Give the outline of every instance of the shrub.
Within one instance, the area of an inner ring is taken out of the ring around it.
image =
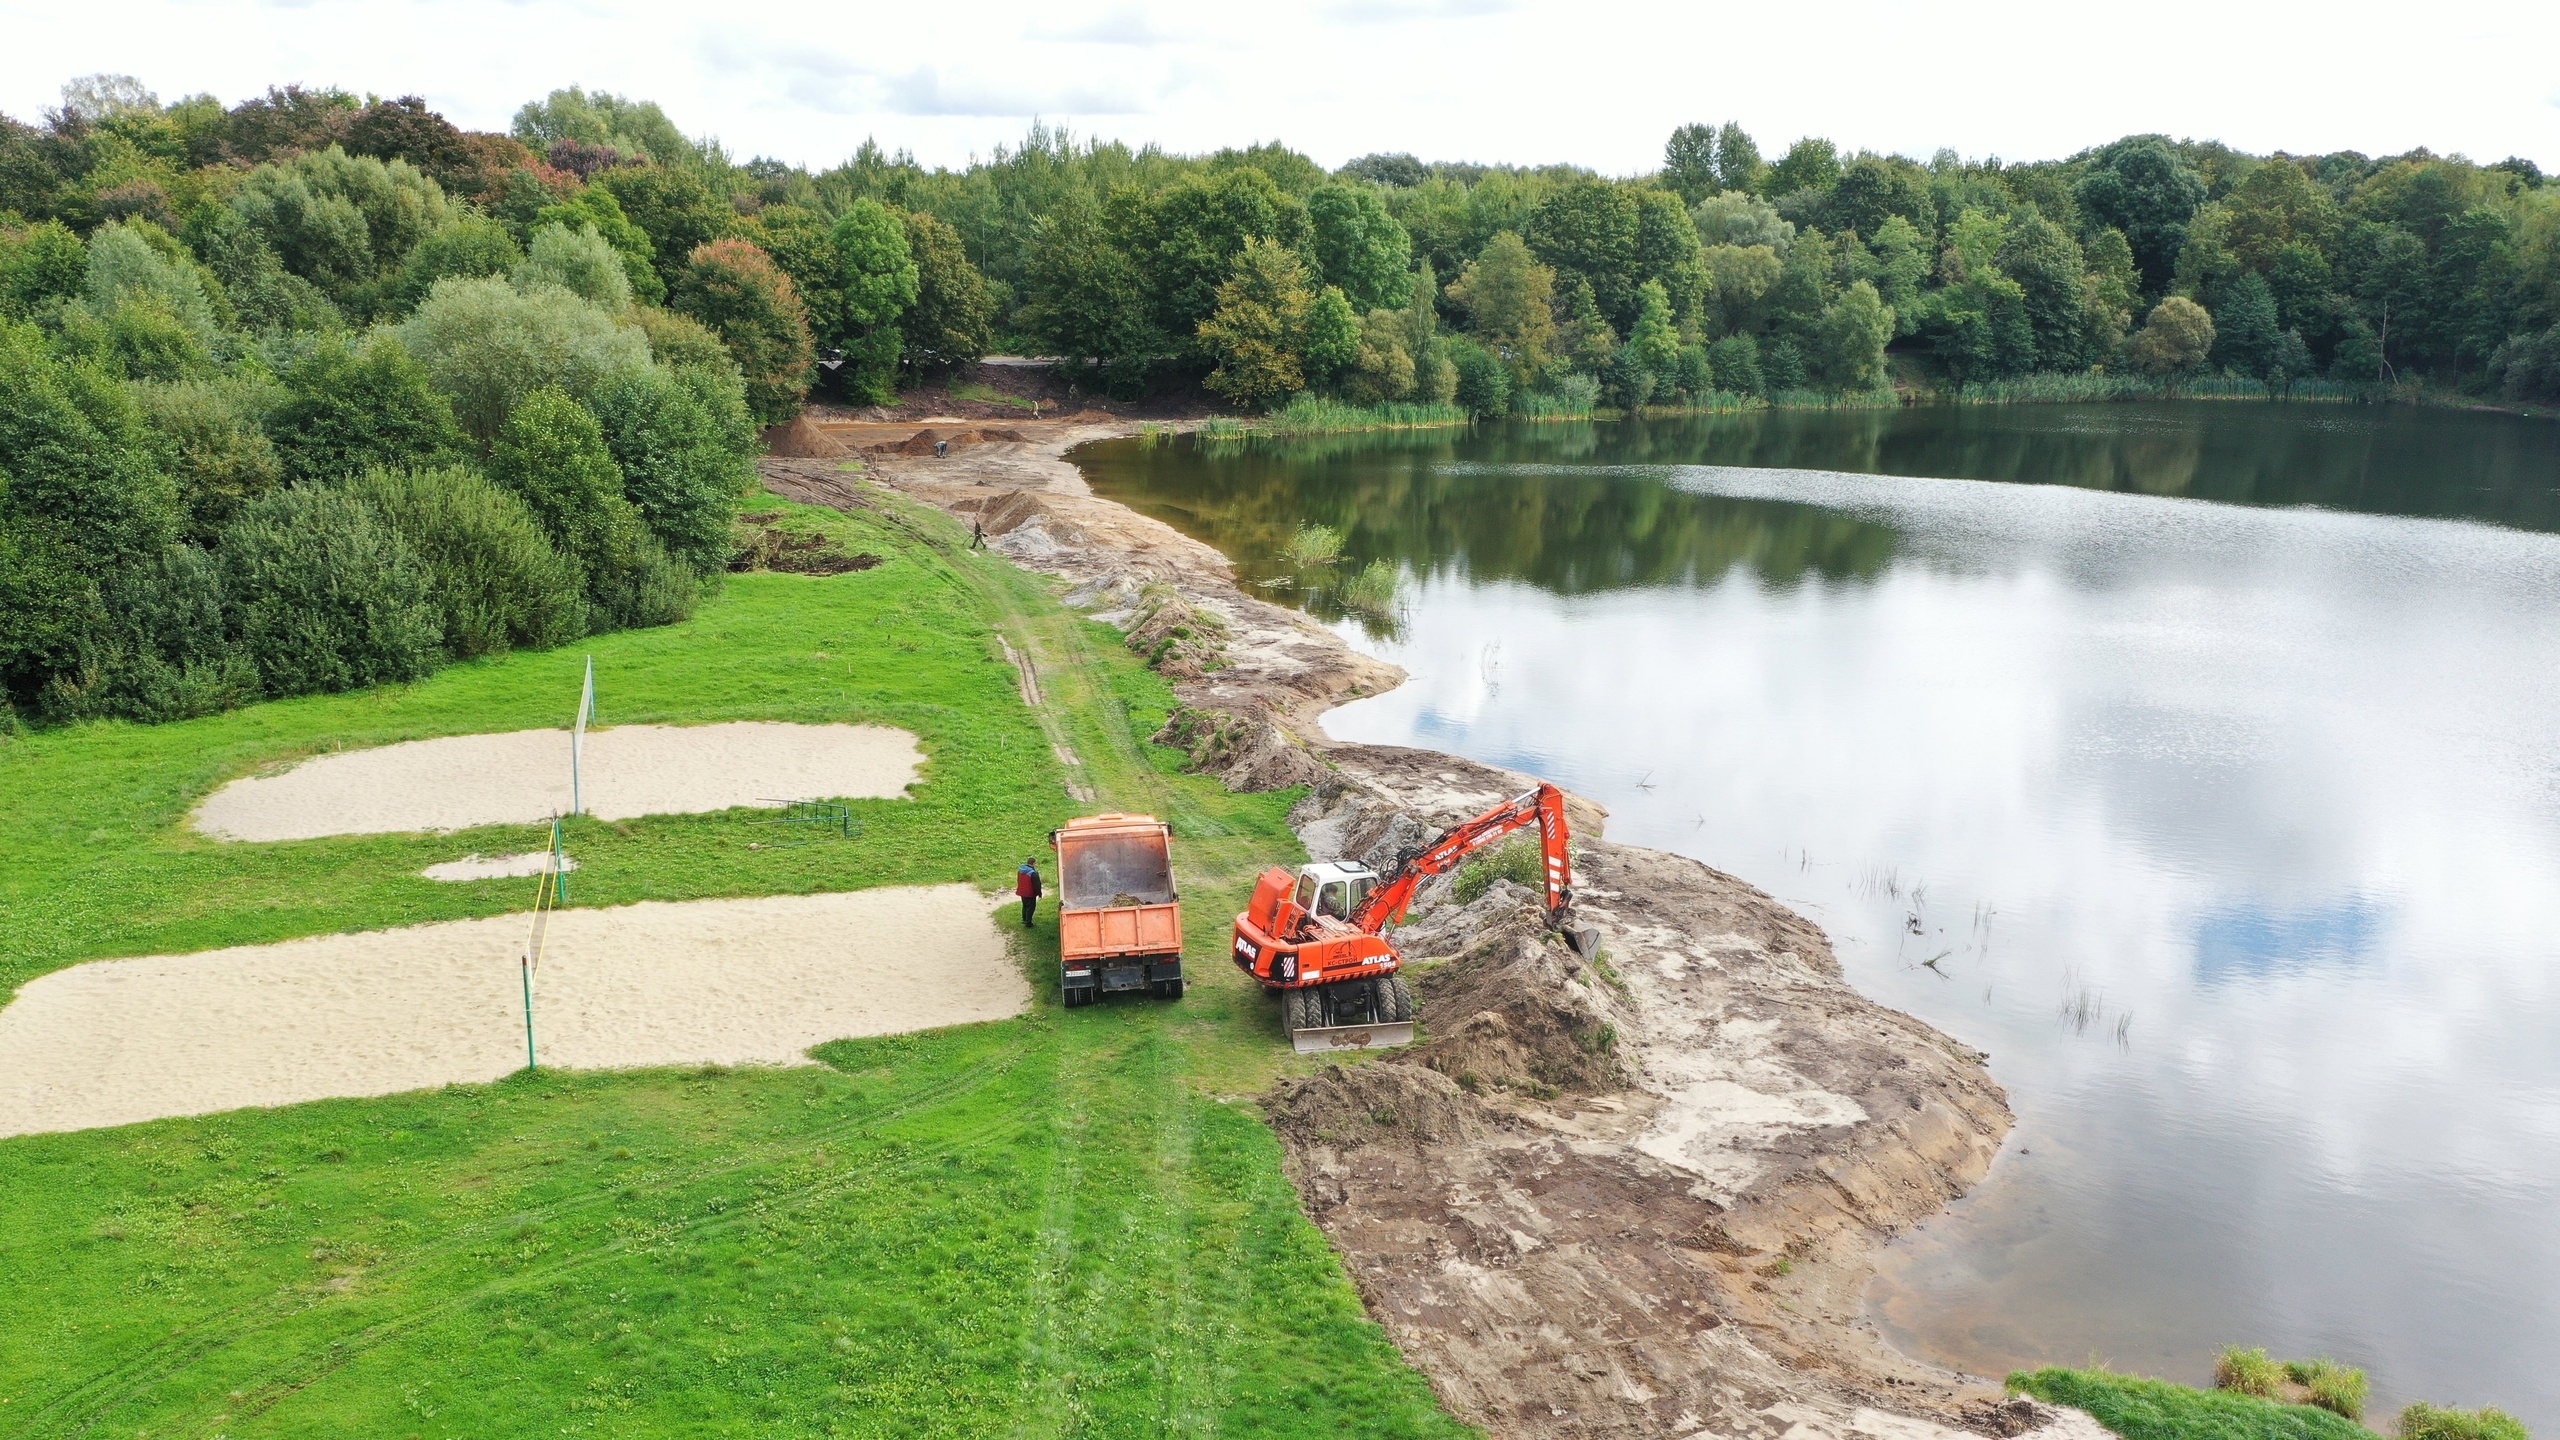
[[[2215,1387],[2220,1390],[2272,1399],[2281,1396],[2285,1368],[2270,1358],[2264,1348],[2225,1347],[2217,1359],[2214,1372]]]
[[[361,498],[327,490],[284,490],[247,504],[221,537],[220,560],[232,627],[268,695],[280,697],[416,679],[432,671],[439,657],[443,633],[429,573],[398,535]]]
[[[85,287],[89,252],[77,236],[58,221],[48,221],[14,233],[0,231],[0,319],[31,320],[54,309],[59,301],[79,296]]]
[[[33,533],[66,551],[76,566],[92,574],[157,553],[175,537],[178,521],[176,487],[156,461],[141,413],[125,384],[89,368],[60,362],[32,327],[0,322],[0,516],[16,516]]]
[[[276,399],[272,387],[241,381],[195,380],[171,384],[146,384],[135,387],[134,395],[149,424],[162,466],[177,483],[188,539],[206,544],[228,523],[242,502],[276,489],[282,478],[282,461],[260,420]]]
[[[560,390],[546,388],[527,397],[508,420],[491,453],[490,477],[523,499],[559,547],[580,566],[595,619],[608,627],[667,624],[690,613],[696,582],[665,553],[628,497],[596,417]]]
[[[516,647],[548,648],[587,633],[587,615],[580,571],[556,550],[524,502],[467,466],[371,470],[346,482],[343,488],[372,507],[424,565],[441,618],[444,648],[454,657],[467,659]]]
[[[695,319],[717,335],[735,362],[743,380],[749,409],[761,424],[779,423],[797,415],[814,363],[814,347],[807,315],[792,283],[759,247],[735,238],[711,241],[695,248],[671,289],[671,307]]]
[[[2398,1421],[2399,1440],[2531,1440],[2525,1426],[2516,1418],[2491,1407],[2470,1411],[2418,1402],[2403,1408]]]
[[[1540,388],[1518,394],[1514,399],[1514,411],[1520,415],[1544,418],[1587,418],[1599,404],[1600,385],[1597,379],[1586,374],[1555,374]]]
[[[259,678],[248,656],[229,638],[223,582],[217,561],[200,548],[179,544],[137,564],[120,567],[100,579],[100,623],[84,637],[75,664],[51,676],[39,701],[40,712],[57,721],[111,716],[154,723],[214,713],[256,698]]]
[[[728,562],[732,503],[754,483],[748,448],[753,434],[726,425],[705,394],[722,384],[722,377],[703,371],[682,372],[657,367],[621,378],[597,396],[593,407],[626,495],[671,557],[702,575],[718,574]]]
[[[378,336],[360,341],[328,341],[314,347],[283,375],[284,394],[269,420],[269,430],[287,479],[298,482],[336,479],[382,465],[436,465],[462,456],[468,444],[449,401],[436,387],[428,370],[398,342]]]
[[[1459,905],[1470,904],[1488,892],[1496,880],[1505,880],[1543,892],[1545,881],[1543,846],[1538,840],[1525,836],[1516,836],[1497,847],[1469,859],[1460,866],[1452,882],[1452,894]]]
[[[1496,417],[1508,412],[1511,395],[1509,367],[1491,350],[1469,336],[1455,335],[1447,341],[1449,357],[1457,372],[1456,403],[1473,416]]]
[[[580,399],[595,394],[615,379],[645,370],[649,360],[647,337],[612,313],[563,288],[545,285],[523,293],[504,281],[484,278],[441,280],[398,332],[402,343],[421,363],[437,389],[447,396],[464,431],[482,444],[494,442],[516,404],[542,387],[556,387]]]
[[[620,256],[590,223],[573,229],[555,222],[534,232],[525,260],[513,270],[512,281],[522,291],[549,284],[563,288],[608,311],[618,312],[630,305],[631,287]]]
[[[631,319],[647,336],[653,357],[660,363],[681,369],[705,368],[737,375],[737,363],[716,333],[689,315],[652,306],[640,306],[631,311]]]

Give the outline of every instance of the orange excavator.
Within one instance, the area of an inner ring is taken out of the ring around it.
[[[1453,869],[1468,855],[1534,823],[1542,834],[1545,901],[1550,923],[1561,924],[1571,902],[1572,882],[1563,794],[1545,783],[1449,830],[1387,877],[1349,861],[1309,863],[1296,873],[1274,866],[1260,875],[1248,909],[1235,918],[1232,957],[1239,968],[1282,999],[1285,1021],[1298,1053],[1409,1044],[1414,1037],[1414,1004],[1399,971],[1402,958],[1382,931],[1402,919],[1420,882]]]

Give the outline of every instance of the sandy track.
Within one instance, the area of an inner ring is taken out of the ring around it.
[[[170,956],[91,962],[31,980],[0,1014],[0,1136],[117,1125],[155,1118],[492,1080],[525,1063],[518,957],[527,939],[527,917],[516,915]],[[534,994],[541,1063],[581,1068],[710,1063],[797,1064],[809,1047],[830,1039],[906,1031],[1013,1016],[1030,1003],[1028,986],[991,920],[992,900],[966,884],[808,896],[659,903],[557,913]]]
[[[339,835],[463,829],[481,825],[540,822],[571,808],[570,736],[567,730],[532,730],[431,739],[314,757],[279,775],[235,779],[208,796],[192,817],[198,830],[225,840],[276,841]],[[580,768],[586,813],[602,819],[713,811],[785,798],[896,798],[917,778],[923,757],[909,732],[878,726],[735,722],[696,726],[632,725],[588,732]]]

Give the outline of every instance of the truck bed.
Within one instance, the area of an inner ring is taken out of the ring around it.
[[[1178,902],[1135,906],[1061,910],[1059,921],[1062,959],[1072,961],[1135,955],[1169,955],[1181,950],[1182,935]]]

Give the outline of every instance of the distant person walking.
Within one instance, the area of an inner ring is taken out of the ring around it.
[[[1043,893],[1042,877],[1033,859],[1026,857],[1017,873],[1016,892],[1022,907],[1022,921],[1025,929],[1032,926],[1039,898]]]

